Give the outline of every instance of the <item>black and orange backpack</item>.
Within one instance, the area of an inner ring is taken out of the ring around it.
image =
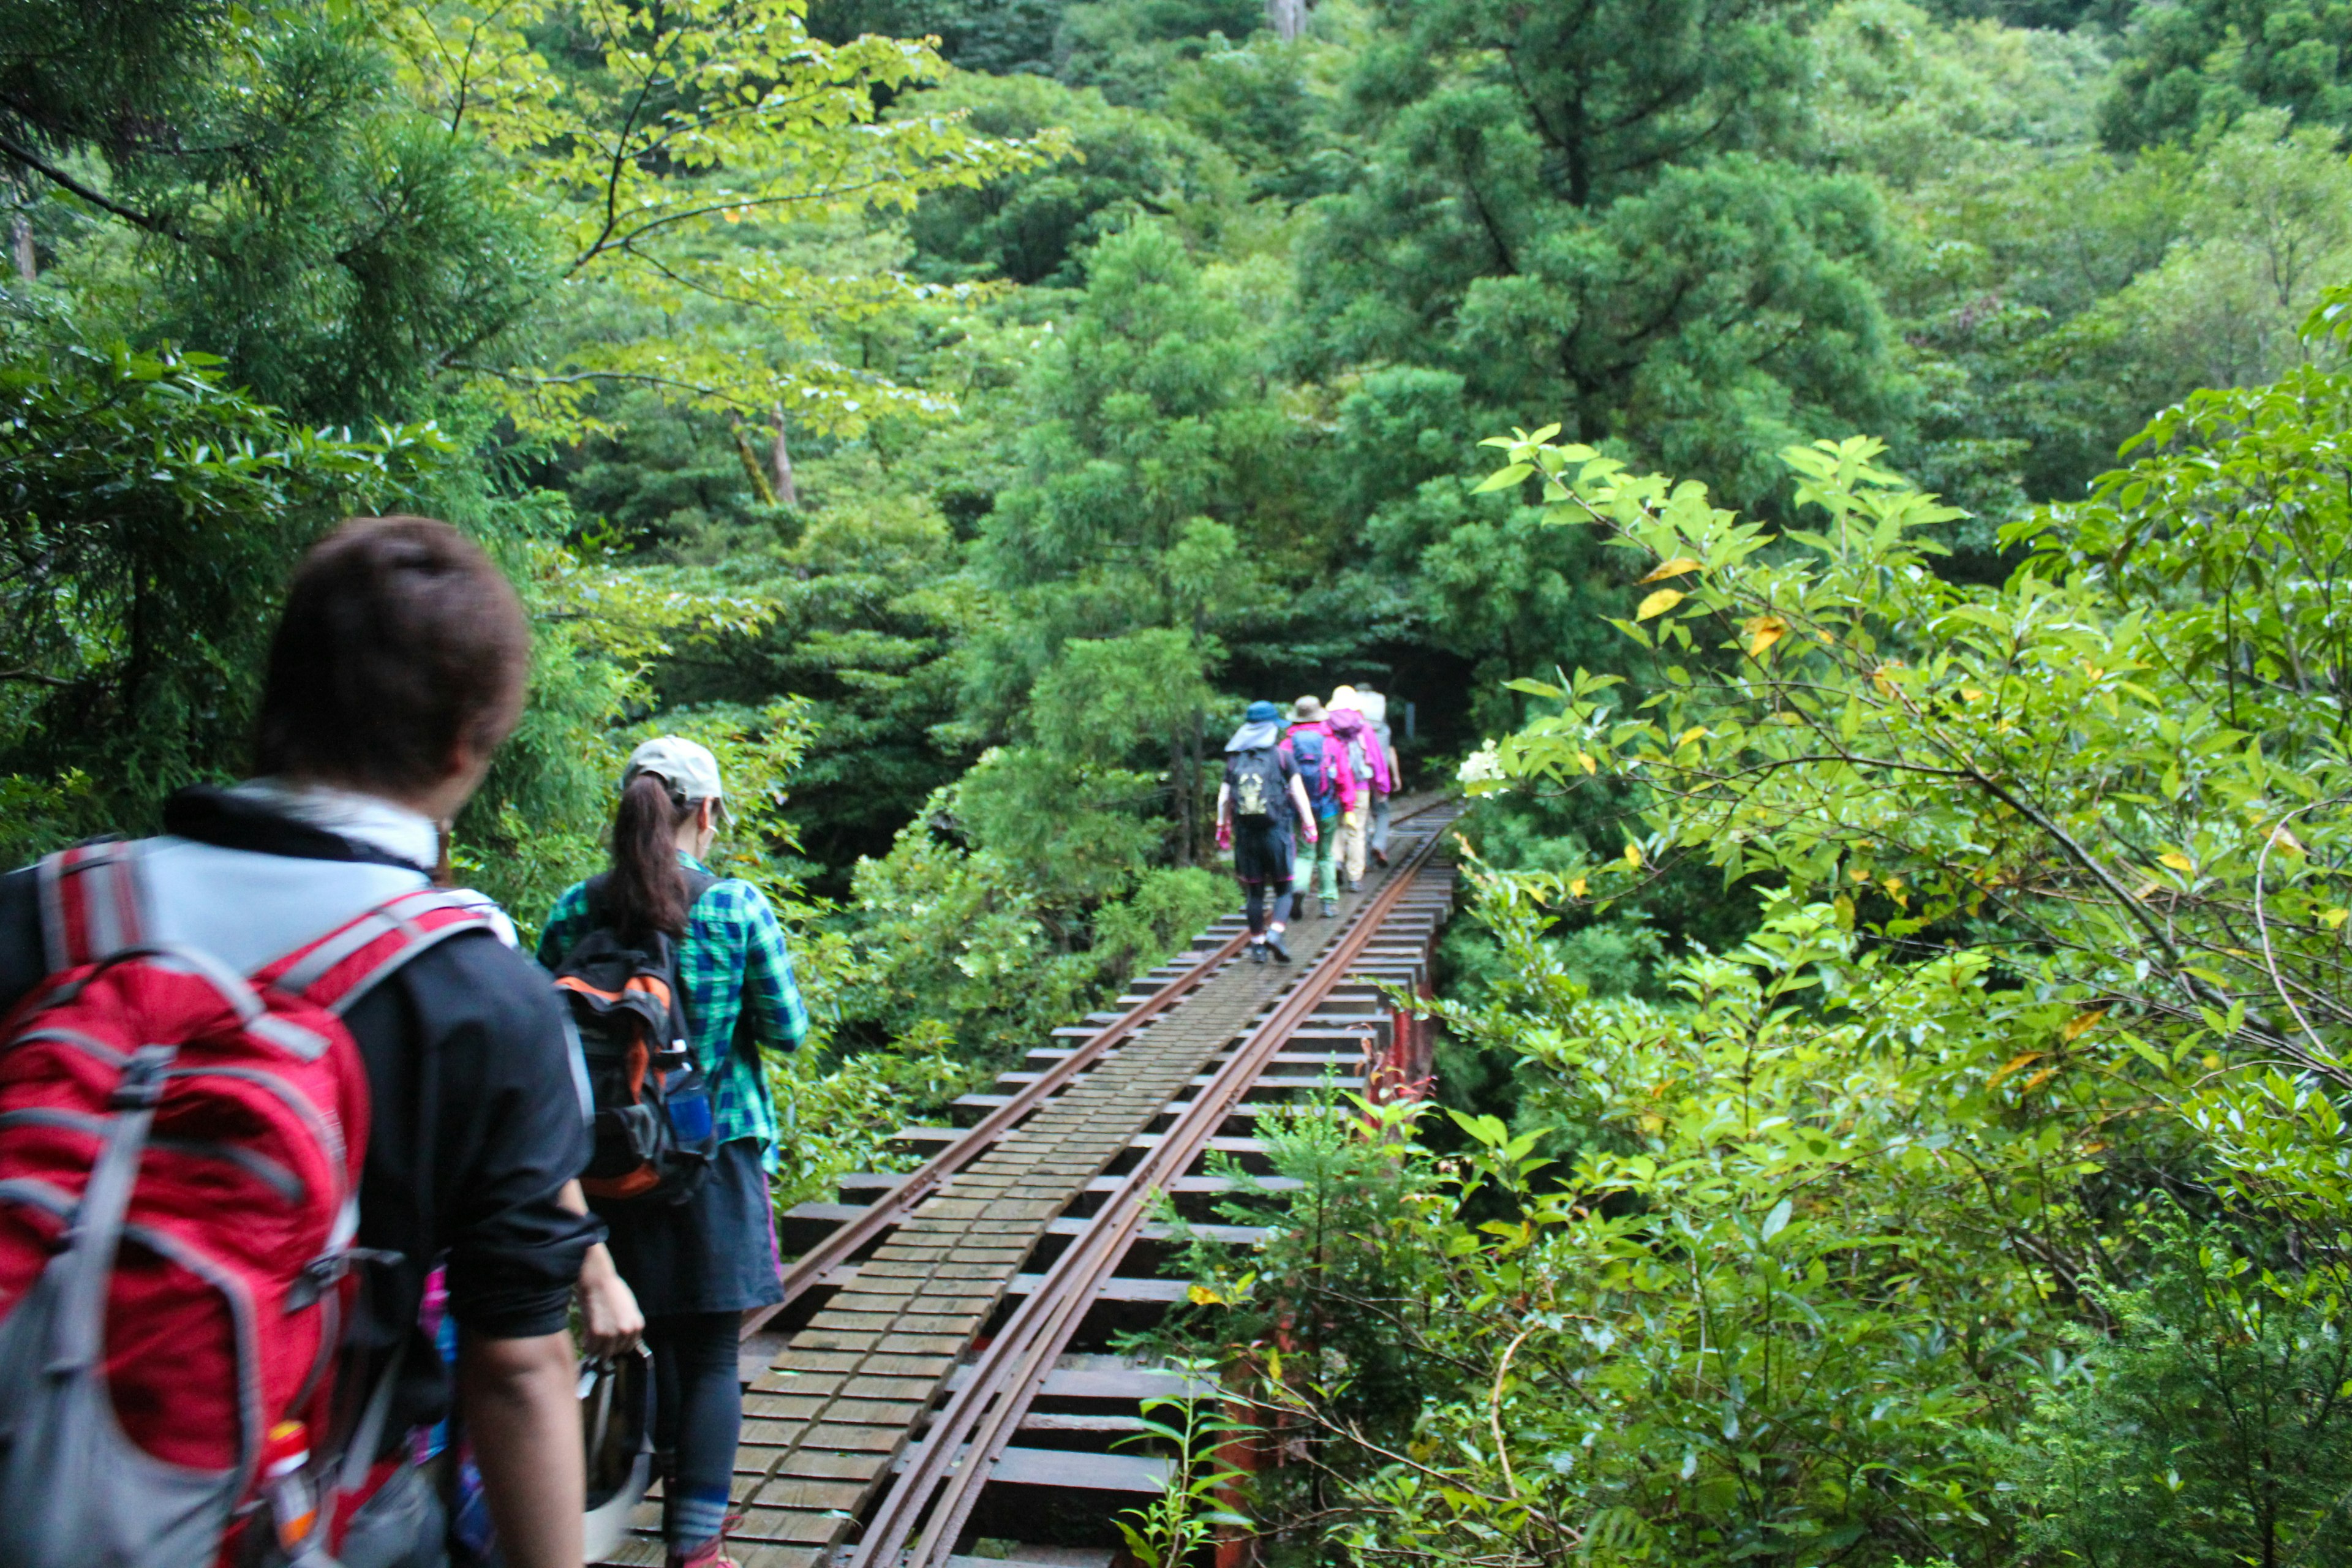
[[[682,1203],[706,1181],[718,1148],[708,1081],[692,1056],[674,947],[665,933],[626,940],[601,921],[565,952],[554,977],[579,1035],[593,1103],[593,1152],[582,1181],[586,1194],[599,1200]],[[688,909],[714,879],[688,873]],[[596,916],[600,879],[592,879],[587,890],[592,920]]]

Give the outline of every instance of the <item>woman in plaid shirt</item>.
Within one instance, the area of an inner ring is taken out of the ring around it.
[[[550,969],[590,930],[610,926],[626,938],[662,930],[674,939],[692,1051],[709,1082],[719,1149],[709,1181],[683,1205],[598,1204],[620,1273],[636,1293],[656,1364],[656,1440],[664,1476],[665,1534],[670,1568],[709,1568],[719,1563],[740,1417],[736,1352],[741,1312],[782,1300],[768,1174],[776,1163],[777,1117],[758,1050],[796,1047],[809,1026],[779,923],[761,891],[740,879],[714,879],[702,864],[726,810],[716,759],[703,746],[666,736],[639,746],[625,773],[610,872],[568,889],[551,910],[539,952]]]

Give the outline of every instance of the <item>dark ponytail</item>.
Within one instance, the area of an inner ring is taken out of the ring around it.
[[[603,889],[604,920],[625,940],[643,940],[657,931],[676,939],[684,936],[688,916],[685,878],[678,863],[675,834],[691,804],[672,796],[667,782],[656,773],[640,772],[624,787],[613,831],[613,865]]]

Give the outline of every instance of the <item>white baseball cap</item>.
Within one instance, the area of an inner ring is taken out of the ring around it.
[[[623,789],[640,773],[652,773],[665,780],[676,793],[691,801],[709,799],[718,802],[718,814],[731,822],[734,815],[726,804],[717,759],[707,747],[683,737],[661,736],[642,743],[631,754],[622,778]]]

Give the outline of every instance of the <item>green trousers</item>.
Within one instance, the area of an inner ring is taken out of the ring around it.
[[[1339,815],[1318,817],[1318,840],[1313,846],[1299,843],[1295,861],[1293,890],[1302,898],[1313,891],[1323,900],[1331,900],[1338,897],[1339,858],[1340,852]]]

